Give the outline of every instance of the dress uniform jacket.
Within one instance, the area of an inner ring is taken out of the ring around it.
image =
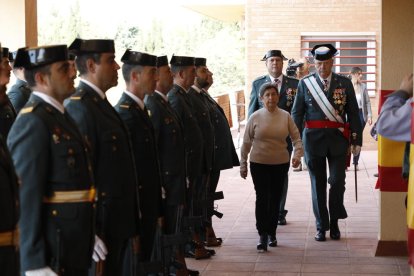
[[[181,123],[174,111],[168,102],[164,99],[157,92],[152,95],[146,97],[145,102],[146,105],[151,114],[150,118],[153,124],[155,136],[158,145],[160,166],[163,183],[166,193],[166,205],[177,205],[184,204],[185,200],[185,193],[186,189],[185,184],[185,149],[184,140]]]
[[[5,102],[2,104],[0,104],[0,135],[2,135],[6,140],[8,135],[8,134],[17,116],[12,104],[9,100],[7,96],[5,96]]]
[[[140,204],[143,219],[148,218],[157,218],[161,216],[161,183],[158,159],[158,155],[153,126],[147,111],[142,110],[137,103],[127,94],[123,93],[118,103],[116,104],[115,109],[123,120],[129,131],[134,154],[140,194]]]
[[[202,172],[203,152],[203,139],[202,134],[189,97],[185,91],[178,85],[174,84],[173,88],[168,92],[168,99],[173,109],[175,110],[183,125],[183,129],[186,152],[186,175],[192,178],[199,176]]]
[[[66,114],[62,113],[36,95],[32,95],[20,114],[12,128],[8,140],[8,145],[18,174],[22,183],[20,190],[21,215],[19,224],[20,232],[20,246],[21,268],[22,272],[49,266],[54,269],[59,268],[86,269],[90,266],[93,246],[94,229],[93,224],[93,183],[88,154],[85,142],[72,119]],[[73,202],[59,202],[58,193],[81,191],[87,192],[81,200]]]
[[[0,271],[6,275],[19,275],[18,254],[13,244],[18,245],[18,236],[16,235],[17,224],[19,217],[19,199],[18,192],[19,194],[18,180],[10,154],[7,147],[6,142],[0,134],[0,236],[5,235],[6,232],[16,233],[16,234],[11,236],[10,239],[6,239],[0,242],[0,243],[4,242],[5,243],[0,245]]]
[[[10,88],[8,92],[8,96],[17,114],[18,113],[21,112],[20,111],[28,101],[32,91],[30,89],[25,81],[18,79],[17,79],[16,83]]]
[[[279,100],[278,107],[283,109],[290,113],[292,108],[296,93],[299,81],[297,79],[293,78],[283,75],[281,88],[279,92]],[[250,117],[254,112],[263,107],[263,104],[260,98],[259,92],[260,88],[264,83],[271,82],[271,79],[269,75],[265,75],[260,77],[253,81],[252,86],[252,90],[250,96],[250,101],[248,111],[248,117]]]
[[[138,222],[137,203],[137,188],[134,163],[128,134],[127,130],[118,114],[106,99],[102,99],[90,86],[81,81],[75,93],[66,104],[66,108],[77,124],[81,132],[86,138],[92,149],[92,157],[94,168],[94,173],[98,195],[97,218],[97,229],[98,235],[105,234],[105,238],[109,236],[118,240],[126,239],[137,233]]]
[[[306,77],[299,82],[297,95],[292,110],[292,117],[301,133],[305,151],[305,158],[308,166],[312,184],[313,202],[314,210],[317,222],[317,229],[325,231],[329,229],[329,216],[333,219],[347,218],[347,214],[343,202],[343,194],[345,190],[345,164],[346,156],[349,146],[349,141],[338,128],[304,128],[303,121],[328,121],[327,117],[321,110],[303,81],[311,76],[315,77],[317,82],[323,91],[323,86],[318,75],[315,73]],[[332,73],[331,81],[329,90],[326,95],[329,101],[341,117],[344,122],[349,122],[350,128],[350,133],[356,133],[355,140],[351,141],[354,144],[361,145],[362,140],[358,106],[352,84],[348,78]],[[326,208],[326,190],[321,187],[326,186],[326,170],[325,166],[326,160],[320,161],[323,164],[315,164],[316,161],[329,156],[330,170],[329,182],[331,185],[329,196],[329,203],[330,207],[329,214]]]
[[[188,95],[192,104],[192,109],[196,118],[203,137],[203,163],[202,172],[205,174],[210,173],[212,168],[214,148],[214,129],[211,121],[209,109],[201,92],[196,91],[195,87],[191,87],[188,92]]]

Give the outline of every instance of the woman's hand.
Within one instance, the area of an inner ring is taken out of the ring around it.
[[[240,176],[244,179],[246,179],[248,172],[246,167],[246,169],[242,169],[241,167],[240,172]]]
[[[292,158],[292,166],[293,168],[297,168],[301,163],[300,159],[294,158]]]

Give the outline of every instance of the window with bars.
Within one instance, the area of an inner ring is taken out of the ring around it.
[[[316,44],[324,44],[329,43],[335,46],[339,50],[339,54],[334,59],[334,66],[333,71],[338,74],[349,75],[351,68],[356,66],[361,68],[363,72],[363,82],[367,83],[367,88],[370,96],[375,96],[376,88],[376,64],[377,56],[375,34],[317,34],[314,33],[310,34],[302,34],[301,39],[301,55],[311,57],[310,51]],[[315,70],[312,65],[311,71]]]

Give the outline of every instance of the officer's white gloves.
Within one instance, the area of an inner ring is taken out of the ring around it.
[[[359,155],[361,150],[361,146],[357,145],[351,145],[351,153],[355,156]]]
[[[95,236],[95,240],[93,253],[92,257],[95,262],[99,262],[101,260],[105,260],[108,253],[107,249],[103,241],[96,235]]]
[[[49,267],[39,268],[41,269],[30,270],[25,272],[25,276],[59,276]]]

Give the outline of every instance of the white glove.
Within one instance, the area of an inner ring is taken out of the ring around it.
[[[107,249],[103,241],[96,235],[95,236],[95,240],[93,253],[92,257],[95,262],[99,262],[101,260],[105,260],[106,258],[107,253],[108,255]]]
[[[41,269],[30,270],[25,272],[25,276],[59,276],[53,271],[52,271],[50,267],[39,268]]]
[[[358,156],[359,155],[361,150],[361,146],[357,145],[351,145],[351,152],[354,156]]]

